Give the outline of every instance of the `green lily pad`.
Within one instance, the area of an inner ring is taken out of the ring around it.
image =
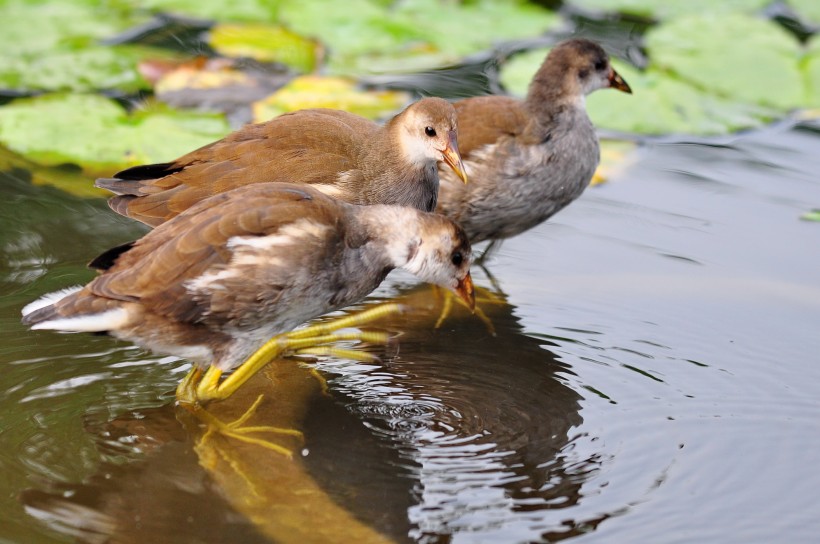
[[[814,209],[805,213],[799,217],[803,220],[808,221],[820,222],[820,209]]]
[[[741,14],[722,15],[707,13],[702,15],[678,18],[650,30],[646,37],[646,45],[652,66],[675,74],[683,80],[716,95],[733,100],[777,108],[785,111],[803,106],[806,100],[803,77],[797,64],[802,54],[798,42],[782,28],[773,22]]]
[[[161,107],[140,111],[130,115],[115,102],[99,96],[75,94],[68,95],[56,94],[18,100],[0,109],[0,143],[31,160],[46,165],[69,163],[78,164],[88,171],[108,173],[129,165],[167,161],[196,148],[222,137],[230,131],[227,122],[219,115],[177,111]]]
[[[0,171],[8,171],[14,169],[22,169],[31,173],[31,182],[35,185],[50,185],[76,196],[84,198],[102,197],[110,194],[108,191],[94,187],[94,178],[81,172],[77,168],[64,166],[52,167],[44,166],[28,160],[23,157],[12,152],[0,145]]]
[[[786,0],[786,4],[792,7],[794,11],[807,21],[820,25],[820,3],[815,0]]]
[[[704,92],[652,67],[644,72],[613,59],[613,66],[629,84],[633,91],[632,95],[606,89],[598,91],[587,97],[587,109],[594,124],[599,127],[624,132],[646,134],[684,133],[689,134],[722,134],[759,126],[770,122],[777,113],[768,108],[730,101]],[[514,57],[502,67],[501,80],[506,89],[515,95],[524,96],[532,77],[545,58],[547,49],[530,51]]]
[[[709,135],[724,134],[761,126],[776,118],[776,112],[765,107],[725,99],[708,93],[678,80],[661,71],[652,69],[642,72],[630,66],[617,62],[613,62],[614,67],[631,86],[633,95],[607,90],[598,91],[587,98],[587,106],[590,117],[597,126],[613,130],[646,134],[666,134],[671,133]]]
[[[302,35],[318,38],[329,47],[329,68],[331,72],[342,73],[350,73],[362,68],[356,62],[361,55],[395,53],[424,40],[422,32],[411,24],[398,18],[389,17],[387,9],[372,0],[351,0],[344,2],[326,2],[319,0],[285,1],[281,4],[281,21],[294,31]]]
[[[221,24],[214,27],[209,34],[209,44],[218,52],[224,56],[242,58],[251,58],[265,62],[279,62],[303,73],[315,71],[323,56],[323,48],[317,41],[305,38],[281,26],[256,23],[254,24]]]
[[[535,36],[557,26],[561,22],[558,17],[545,9],[518,2],[498,2],[482,0],[466,3],[455,3],[442,0],[422,0],[390,4],[376,0],[351,0],[347,2],[326,2],[319,0],[281,0],[281,20],[297,33],[318,38],[329,47],[329,71],[339,74],[354,74],[388,72],[429,69],[457,62],[466,54],[490,47],[495,41]]]
[[[106,47],[98,44],[100,40],[118,33],[141,18],[96,0],[81,0],[76,2],[31,2],[13,1],[4,3],[0,20],[0,87],[20,91],[60,91],[69,90],[83,92],[99,89],[116,89],[128,92],[148,88],[147,83],[137,74],[136,65],[142,59],[155,57],[168,58],[170,53],[157,49],[137,46]]]
[[[805,72],[807,88],[808,102],[808,106],[815,108],[820,107],[820,33],[811,39],[807,46],[803,64]]]
[[[403,2],[397,3],[394,15],[408,21],[421,31],[426,40],[438,50],[461,55],[465,55],[491,47],[497,42],[519,38],[535,37],[557,27],[561,22],[559,17],[544,9],[534,5],[521,2],[501,2],[489,0],[482,0],[458,3],[440,0],[415,0],[411,2]]]
[[[803,50],[795,38],[773,22],[737,13],[719,15],[709,14],[681,17],[653,28],[646,35],[646,45],[649,61],[647,69],[642,71],[616,61],[612,63],[633,88],[634,96],[608,92],[596,92],[588,98],[588,111],[596,125],[615,130],[648,134],[677,133],[702,134],[720,134],[756,127],[784,116],[793,110],[820,106],[820,43],[816,37]],[[523,95],[532,76],[544,58],[545,51],[532,51],[515,58],[502,67],[501,82],[513,93]]]
[[[116,89],[127,92],[149,89],[150,85],[142,78],[137,69],[138,63],[145,59],[170,59],[174,56],[165,50],[139,46],[104,46],[94,45],[80,50],[55,50],[30,54],[23,54],[10,58],[0,57],[0,88],[13,89],[23,91],[64,91],[87,92],[102,89]]]
[[[218,1],[188,0],[140,0],[139,4],[141,8],[150,10],[154,12],[163,12],[183,15],[206,19],[222,21],[275,22],[278,16],[278,2],[269,0],[232,0],[228,2]]]
[[[0,17],[0,53],[4,61],[17,55],[49,51],[62,48],[75,49],[93,44],[97,40],[113,35],[135,23],[134,18],[124,11],[115,9],[109,2],[91,1],[54,2],[21,0],[2,1],[2,17]]]
[[[411,97],[406,93],[398,91],[366,91],[358,89],[353,81],[337,77],[303,76],[295,79],[275,93],[253,105],[254,122],[261,122],[290,111],[308,108],[329,108],[340,109],[372,119],[378,119],[395,112],[408,102]]]
[[[769,4],[771,0],[722,0],[718,2],[711,0],[677,0],[669,1],[647,0],[571,0],[570,4],[587,11],[596,12],[614,12],[659,20],[678,17],[683,15],[705,13],[703,12],[717,13],[740,12],[753,13],[762,9]]]

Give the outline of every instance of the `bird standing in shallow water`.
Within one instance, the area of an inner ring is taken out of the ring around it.
[[[449,172],[440,169],[441,185],[437,210],[463,226],[472,244],[487,240],[497,241],[514,236],[543,222],[578,197],[589,184],[600,158],[598,137],[585,109],[585,96],[599,89],[612,88],[631,93],[629,86],[613,69],[605,52],[597,43],[584,39],[573,39],[561,43],[552,49],[534,77],[524,100],[500,96],[473,97],[454,103],[458,116],[460,146],[470,183],[464,186],[457,184]]]
[[[272,346],[274,355],[306,345],[337,340],[323,327],[311,337],[311,328],[284,335],[305,321],[359,301],[378,286],[391,269],[404,268],[422,279],[451,289],[471,306],[475,303],[470,273],[471,249],[463,230],[444,217],[401,206],[356,206],[328,197],[315,188],[299,184],[267,183],[242,187],[204,200],[136,241],[108,251],[90,263],[103,272],[86,286],[47,295],[23,309],[23,322],[32,328],[79,332],[104,332],[157,352],[180,356],[197,364],[178,392],[189,404],[227,397],[271,357],[251,356],[264,344]],[[220,375],[250,358],[257,362],[244,364],[220,384]],[[356,325],[354,316],[336,327]],[[209,367],[204,377],[199,369]]]
[[[354,204],[393,204],[413,207],[423,211],[434,211],[440,182],[436,163],[443,160],[463,182],[467,182],[458,148],[456,114],[451,104],[439,98],[425,98],[409,106],[383,126],[351,113],[330,109],[308,109],[285,114],[263,123],[249,125],[221,139],[167,163],[136,166],[117,173],[114,178],[97,179],[96,185],[118,194],[108,201],[114,211],[155,227],[210,196],[245,185],[263,182],[284,182],[310,184],[326,194]]]

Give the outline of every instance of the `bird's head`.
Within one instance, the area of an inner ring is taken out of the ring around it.
[[[603,88],[612,88],[631,94],[631,89],[625,81],[612,67],[608,56],[600,45],[587,39],[572,39],[560,43],[552,49],[533,79],[530,89],[530,96],[544,95],[546,100],[555,99],[554,94],[558,93],[567,100],[583,102],[584,96]],[[549,94],[543,90],[550,89]]]
[[[472,250],[466,234],[457,224],[441,215],[424,212],[421,216],[419,235],[409,256],[407,264],[403,267],[423,280],[452,290],[473,309],[475,305],[474,289],[470,273],[470,266],[472,262]]]
[[[399,144],[406,159],[413,164],[424,164],[442,161],[449,165],[458,176],[466,183],[467,179],[463,163],[458,149],[457,134],[457,115],[452,105],[444,99],[430,97],[422,99],[411,105],[398,116],[400,135]]]

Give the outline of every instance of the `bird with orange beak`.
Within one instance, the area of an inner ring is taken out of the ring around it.
[[[117,194],[108,201],[114,211],[154,227],[168,220],[206,198],[245,185],[266,182],[280,182],[308,184],[329,195],[353,204],[367,205],[386,204],[408,206],[424,211],[433,211],[436,207],[439,188],[438,161],[446,164],[460,180],[467,181],[458,146],[457,115],[451,104],[441,98],[424,98],[414,103],[383,125],[344,111],[331,109],[307,109],[284,114],[264,123],[248,125],[221,139],[167,163],[136,166],[119,172],[112,178],[98,178],[96,185]]]
[[[585,39],[571,39],[553,47],[530,83],[528,93],[524,100],[506,96],[488,96],[468,98],[454,103],[458,117],[460,146],[470,184],[464,186],[442,168],[438,211],[454,220],[464,228],[473,244],[487,240],[496,242],[519,234],[541,223],[579,197],[590,182],[600,160],[599,140],[585,109],[585,97],[594,91],[611,88],[630,94],[631,88],[612,67],[606,53],[600,45]]]
[[[424,280],[451,290],[471,308],[476,303],[470,273],[471,247],[463,230],[444,216],[395,205],[357,206],[329,197],[308,184],[261,183],[242,187],[208,198],[154,229],[135,242],[111,249],[90,263],[102,273],[86,285],[47,295],[23,308],[23,322],[33,329],[105,333],[160,353],[178,356],[196,364],[180,393],[181,400],[194,404],[227,397],[272,357],[353,336],[333,336],[334,329],[353,326],[369,318],[357,316],[289,333],[303,322],[363,300],[394,268],[402,268]],[[236,368],[233,374],[220,383],[221,373]]]

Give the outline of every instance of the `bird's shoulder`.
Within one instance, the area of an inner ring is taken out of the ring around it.
[[[482,96],[465,99],[454,103],[458,118],[458,139],[460,152],[466,159],[473,152],[485,145],[494,143],[503,136],[516,136],[522,133],[527,123],[527,118],[523,102],[515,98],[503,96]]]

